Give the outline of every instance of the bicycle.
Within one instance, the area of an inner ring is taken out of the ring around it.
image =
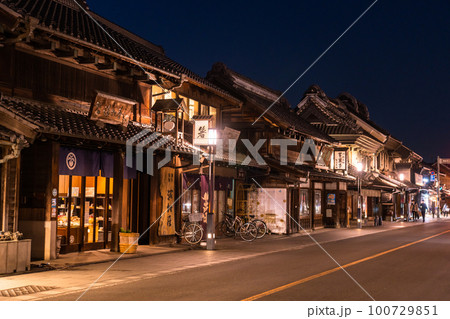
[[[248,215],[249,218],[251,223],[255,224],[256,227],[258,232],[257,233],[257,239],[260,239],[264,237],[268,231],[268,228],[266,224],[263,220],[255,218],[257,216],[253,215]]]
[[[188,215],[188,218],[184,217],[182,221],[182,227],[179,232],[175,232],[180,238],[184,238],[189,244],[193,245],[197,244],[202,240],[203,236],[203,228],[198,224],[202,219],[203,217],[201,213],[192,213]]]
[[[235,238],[238,233],[242,240],[247,241],[252,241],[257,238],[258,231],[254,223],[250,222],[245,222],[241,217],[237,216],[234,218],[229,214],[225,214],[225,219],[217,226],[223,234],[228,237],[234,236]]]

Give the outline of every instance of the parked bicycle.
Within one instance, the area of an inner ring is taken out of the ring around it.
[[[264,237],[268,231],[268,228],[266,224],[263,220],[259,219],[257,219],[255,215],[248,215],[249,219],[250,217],[250,222],[254,224],[256,226],[257,230],[257,238],[259,239]]]
[[[184,238],[189,244],[193,245],[197,244],[202,240],[203,236],[203,227],[197,223],[202,220],[203,217],[201,213],[192,213],[187,216],[183,217],[181,230],[175,233],[182,238]]]
[[[250,222],[245,222],[241,217],[237,216],[233,218],[233,216],[229,214],[225,214],[225,218],[222,222],[218,224],[217,228],[223,234],[228,237],[232,237],[238,235],[245,241],[252,241],[256,239],[258,235],[258,230],[254,223]]]

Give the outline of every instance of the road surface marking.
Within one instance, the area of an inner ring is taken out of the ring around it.
[[[253,301],[261,298],[287,289],[304,283],[327,275],[341,270],[341,267],[336,267],[326,271],[304,278],[290,283],[267,291],[244,299],[241,301]],[[354,265],[376,258],[395,251],[414,245],[433,238],[450,232],[450,229],[442,232],[419,240],[391,249],[357,260],[347,264],[343,265],[342,268],[347,268]]]

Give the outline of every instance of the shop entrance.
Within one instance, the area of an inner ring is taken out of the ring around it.
[[[109,178],[98,176],[78,176],[60,175],[57,208],[58,213],[57,220],[57,234],[61,239],[61,253],[96,249],[109,248],[112,234],[111,229],[112,196],[113,192],[113,178]]]

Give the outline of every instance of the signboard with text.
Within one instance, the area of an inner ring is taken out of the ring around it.
[[[335,150],[334,153],[334,169],[337,170],[346,170],[347,166],[347,154],[346,150]]]
[[[194,125],[194,137],[193,144],[196,145],[209,145],[209,120],[195,120]]]
[[[89,113],[89,117],[91,120],[98,121],[115,125],[120,125],[127,126],[129,121],[132,120],[134,106],[138,102],[100,92],[97,93],[91,105]]]

